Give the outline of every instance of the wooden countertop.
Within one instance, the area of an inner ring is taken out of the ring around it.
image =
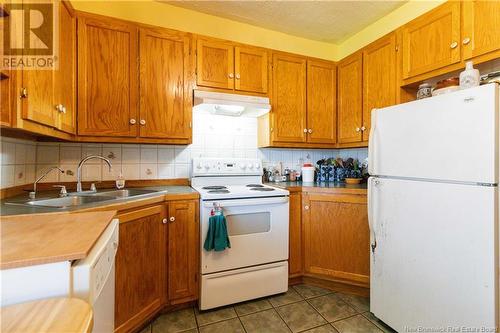
[[[89,304],[81,299],[73,298],[52,298],[50,299],[40,300],[3,307],[0,310],[2,320],[1,321],[0,331],[4,333],[14,333],[24,332],[28,333],[53,332],[61,332],[84,333],[91,332],[93,325],[93,313]]]
[[[265,183],[268,185],[280,188],[286,189],[291,192],[331,193],[334,194],[348,194],[367,195],[367,184],[365,183],[353,185],[342,183],[333,182],[329,183],[313,183],[291,182],[281,182],[279,183]]]
[[[0,269],[5,269],[49,263],[82,259],[86,257],[98,239],[115,216],[117,211],[105,211],[101,212],[69,213],[32,214],[28,215],[0,217],[1,241],[2,249],[0,263]]]

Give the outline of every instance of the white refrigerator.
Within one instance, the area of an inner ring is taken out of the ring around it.
[[[372,111],[372,120],[369,145],[369,164],[368,203],[371,246],[371,300],[370,311],[398,332],[494,332],[489,329],[499,326],[499,196],[498,192],[499,170],[499,87],[495,83]]]

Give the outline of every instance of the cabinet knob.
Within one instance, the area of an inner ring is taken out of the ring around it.
[[[312,129],[308,129],[308,133],[311,134],[312,133]]]
[[[459,44],[455,41],[454,41],[450,44],[450,48],[453,49],[455,49],[458,45]]]
[[[236,74],[236,79],[240,80],[238,79],[240,79],[240,74]]]
[[[147,122],[143,119],[140,120],[140,125],[145,125],[146,123]]]
[[[363,125],[361,128],[361,131],[365,131],[366,129],[365,125],[364,127]]]
[[[462,42],[464,46],[465,45],[470,44],[468,43],[472,40],[468,37],[467,37],[465,38],[464,38]]]
[[[165,218],[163,218],[162,221],[163,224],[165,224],[169,221]]]
[[[61,104],[57,104],[56,106],[55,104],[55,108],[58,112],[62,113],[66,113],[66,107],[65,109],[64,105]]]
[[[133,125],[136,124],[136,120],[132,118],[133,119],[130,119],[129,123]]]
[[[27,89],[23,87],[21,90],[20,97],[21,98],[27,98],[28,96]]]
[[[234,78],[234,74],[233,73],[229,73],[229,78],[232,78],[230,79]]]
[[[304,208],[305,210],[309,210],[309,206],[307,205],[305,205]]]
[[[304,128],[303,132],[306,133],[308,132],[308,129],[306,128]]]
[[[173,216],[169,218],[170,222],[174,222],[175,221],[175,217]]]
[[[361,130],[361,128],[357,127],[356,130],[356,132],[360,132]]]

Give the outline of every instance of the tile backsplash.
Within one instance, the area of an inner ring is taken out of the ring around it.
[[[283,149],[257,148],[257,118],[218,116],[194,112],[193,117],[193,143],[187,146],[155,145],[113,144],[108,143],[98,144],[30,142],[30,141],[1,137],[0,156],[1,171],[0,188],[4,188],[31,183],[43,172],[52,166],[58,166],[65,170],[64,175],[53,170],[42,182],[59,182],[76,181],[76,171],[78,162],[84,157],[90,155],[101,155],[111,160],[113,167],[110,173],[106,164],[99,160],[89,160],[82,170],[82,178],[89,181],[114,180],[121,171],[126,179],[165,179],[190,177],[191,161],[192,157],[234,157],[261,158],[264,165],[273,165],[282,162],[284,167],[297,168],[301,161],[316,161],[324,157],[340,156],[357,158],[361,160],[367,157],[367,149],[325,150]]]

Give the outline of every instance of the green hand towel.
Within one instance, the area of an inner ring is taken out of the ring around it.
[[[209,227],[206,238],[204,244],[204,249],[207,251],[215,250],[216,251],[222,251],[226,249],[231,247],[230,242],[228,237],[227,226],[225,217],[222,214],[209,217]]]

